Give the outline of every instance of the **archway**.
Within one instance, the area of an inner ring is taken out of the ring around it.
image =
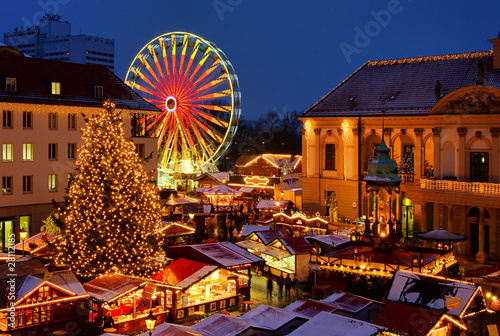
[[[454,143],[448,140],[443,146],[443,175],[444,179],[457,180],[456,165],[456,148]]]
[[[434,175],[434,148],[433,137],[429,135],[425,141],[424,152],[424,176],[429,177],[433,177]]]
[[[368,165],[374,157],[375,149],[380,145],[381,141],[381,137],[378,135],[373,133],[366,137],[364,141],[364,158],[363,156],[364,161],[363,170],[367,172],[368,166]]]
[[[408,198],[405,197],[402,202],[402,228],[403,234],[404,236],[409,238],[413,237],[413,205],[412,201]]]
[[[471,255],[474,256],[478,253],[479,249],[479,207],[474,207],[469,210],[468,214],[470,234],[469,236],[470,250]],[[485,222],[484,237],[484,243],[485,251],[488,255],[489,251],[489,243],[490,229],[489,222],[490,216],[489,212],[485,208],[484,213]]]

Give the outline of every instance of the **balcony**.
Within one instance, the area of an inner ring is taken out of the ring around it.
[[[413,174],[398,174],[398,175],[401,179],[403,184],[411,184],[415,183],[415,175]],[[368,174],[368,172],[367,171],[363,171],[363,180]]]
[[[447,192],[464,193],[478,194],[487,195],[500,196],[500,184],[479,182],[468,182],[458,181],[442,180],[424,179],[420,179],[420,185],[422,190],[443,191]]]

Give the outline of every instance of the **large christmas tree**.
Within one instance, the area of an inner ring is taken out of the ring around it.
[[[158,228],[161,219],[159,198],[153,175],[144,171],[142,159],[136,154],[134,143],[125,137],[120,113],[115,111],[114,104],[108,101],[104,103],[104,107],[101,113],[86,119],[86,126],[82,134],[84,145],[79,149],[75,172],[72,177],[65,203],[60,209],[64,229],[62,242],[57,247],[57,263],[65,265],[81,277],[92,277],[111,272],[147,277],[159,267],[163,266],[157,260],[164,260]]]

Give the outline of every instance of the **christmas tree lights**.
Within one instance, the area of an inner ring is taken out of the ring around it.
[[[164,253],[161,248],[162,235],[159,230],[161,219],[161,208],[155,182],[152,173],[146,173],[143,168],[143,160],[137,156],[133,141],[125,138],[120,112],[116,112],[113,103],[106,101],[101,113],[86,119],[86,127],[82,133],[84,144],[79,150],[74,174],[67,192],[65,203],[60,210],[63,220],[63,237],[57,246],[56,262],[67,266],[80,277],[93,277],[111,272],[144,277],[148,277],[159,268],[163,267]]]

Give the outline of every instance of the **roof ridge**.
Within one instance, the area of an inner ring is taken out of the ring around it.
[[[454,60],[459,59],[478,58],[488,56],[493,56],[493,50],[487,51],[473,52],[461,53],[449,54],[429,56],[415,57],[383,60],[371,61],[366,62],[367,66],[378,66],[398,64],[409,63],[414,63],[431,61]]]

